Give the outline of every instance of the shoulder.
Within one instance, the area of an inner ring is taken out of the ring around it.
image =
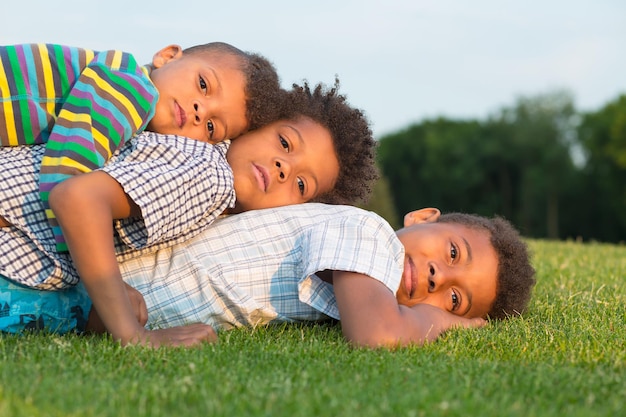
[[[340,205],[330,205],[318,203],[305,204],[305,210],[309,216],[316,218],[316,224],[320,224],[324,223],[333,228],[337,228],[341,230],[343,235],[348,235],[355,234],[361,237],[378,234],[383,232],[389,235],[395,235],[393,229],[386,220],[376,213],[352,206]]]
[[[353,206],[345,205],[336,205],[320,203],[314,203],[309,203],[294,205],[276,209],[281,215],[289,217],[306,217],[314,219],[316,223],[327,221],[340,222],[350,222],[371,221],[375,223],[386,223],[386,221],[376,213]]]
[[[225,141],[215,145],[183,136],[171,134],[162,134],[149,131],[143,131],[129,139],[124,146],[127,152],[131,151],[136,152],[156,152],[157,154],[161,152],[171,152],[180,153],[192,158],[203,158],[215,160],[226,160],[226,153],[230,145],[230,141]]]
[[[97,55],[97,51],[65,45],[48,43],[25,43],[23,44],[6,45],[0,47],[0,54],[2,61],[13,62],[20,62],[31,67],[42,67],[48,70],[53,69],[65,63],[72,63],[73,67],[65,68],[65,71],[76,72],[75,66],[81,69]]]

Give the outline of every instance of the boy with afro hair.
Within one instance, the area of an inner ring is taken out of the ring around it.
[[[71,256],[50,251],[54,238],[42,223],[45,219],[41,205],[32,200],[33,188],[37,183],[39,165],[31,163],[40,159],[43,152],[42,145],[0,149],[0,197],[0,240],[8,255],[0,268],[0,275],[26,286],[44,290],[64,289],[82,281],[106,327],[122,343],[143,343],[158,344],[184,336],[186,330],[170,329],[157,333],[147,331],[138,324],[123,285],[118,262],[190,239],[206,228],[221,214],[316,201],[333,203],[366,199],[377,176],[375,164],[375,144],[364,113],[350,106],[335,88],[326,89],[320,84],[312,90],[306,85],[284,92],[278,120],[230,141],[226,140],[215,145],[183,137],[145,132],[128,141],[101,169],[73,177],[56,186],[50,193],[49,201],[67,241]]]

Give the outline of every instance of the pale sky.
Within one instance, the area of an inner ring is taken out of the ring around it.
[[[337,74],[341,81],[341,90],[351,104],[366,111],[376,136],[407,127],[411,123],[438,116],[483,119],[504,106],[512,105],[518,97],[540,94],[563,88],[573,92],[577,107],[582,110],[596,110],[620,94],[626,94],[626,0],[314,0],[162,1],[109,0],[96,5],[82,0],[15,0],[2,4],[0,15],[0,44],[39,42],[58,43],[94,49],[120,49],[134,54],[140,63],[148,63],[154,52],[173,42],[184,47],[214,41],[225,41],[244,50],[261,53],[274,63],[285,87],[305,79],[312,83],[332,84]]]

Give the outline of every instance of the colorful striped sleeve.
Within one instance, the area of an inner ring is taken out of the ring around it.
[[[53,229],[58,251],[68,251],[57,221],[48,204],[48,196],[51,189],[57,184],[76,174],[89,172],[103,166],[116,150],[135,134],[144,129],[153,115],[158,94],[144,67],[139,66],[132,55],[118,51],[107,51],[96,54],[84,68],[70,90],[64,102],[48,139],[40,173],[40,196]]]
[[[77,48],[63,47],[59,45],[35,44],[21,44],[15,45],[0,46],[0,99],[2,103],[0,110],[0,141],[3,146],[10,146],[29,145],[47,142],[50,128],[56,118],[56,111],[66,94],[72,80],[60,80],[58,75],[60,66],[65,66],[65,62],[55,62],[55,51],[62,49],[68,50]],[[65,74],[67,78],[72,78],[74,74],[70,71]],[[86,55],[87,51],[83,51],[82,56]]]

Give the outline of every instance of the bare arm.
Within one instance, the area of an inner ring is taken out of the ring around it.
[[[333,275],[333,284],[341,319],[342,331],[347,340],[357,346],[378,347],[387,347],[404,346],[410,344],[422,344],[428,341],[432,341],[448,329],[455,327],[482,327],[486,322],[481,318],[469,319],[460,317],[433,306],[421,304],[411,307],[399,305],[393,293],[383,284],[379,281],[366,275],[349,272],[335,271]]]
[[[147,331],[137,320],[122,279],[115,255],[112,224],[113,220],[137,215],[138,209],[115,180],[104,172],[97,171],[73,177],[56,186],[50,193],[49,201],[62,229],[75,266],[104,325],[116,340],[120,340],[123,345],[131,343],[143,344],[157,347],[164,344],[175,345],[191,345],[215,339],[215,335],[211,327],[206,325],[198,325],[154,331]]]
[[[143,326],[147,323],[148,317],[147,307],[143,295],[138,291],[136,289],[125,283],[125,287],[135,314],[135,316],[140,325]],[[92,333],[101,334],[106,332],[106,329],[95,309],[91,308],[86,325],[86,331]]]

